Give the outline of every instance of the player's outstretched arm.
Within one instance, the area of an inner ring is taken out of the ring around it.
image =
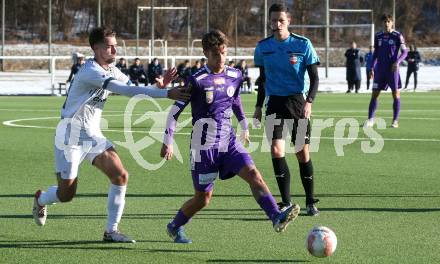
[[[155,86],[148,86],[144,87],[134,86],[129,86],[119,81],[112,78],[110,78],[104,82],[103,88],[115,93],[131,97],[138,95],[147,95],[154,98],[169,98],[175,100],[187,101],[191,96],[185,92],[185,90],[178,88],[174,88],[169,90],[165,89],[159,89]]]
[[[173,67],[166,72],[165,75],[155,79],[159,88],[166,88],[168,84],[175,80],[178,77],[177,70],[175,67]]]

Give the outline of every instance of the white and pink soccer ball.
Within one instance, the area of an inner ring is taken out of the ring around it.
[[[316,257],[321,257],[319,258],[327,257],[332,255],[336,249],[337,245],[337,238],[335,234],[332,230],[327,227],[323,226],[315,226],[309,233],[306,240],[306,247],[310,254]]]

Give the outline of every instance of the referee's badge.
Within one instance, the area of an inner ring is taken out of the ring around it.
[[[290,56],[290,64],[292,64],[293,65],[297,63],[298,59],[296,55],[292,54],[288,55]]]

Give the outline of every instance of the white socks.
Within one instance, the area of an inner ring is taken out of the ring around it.
[[[124,186],[115,185],[111,184],[109,189],[108,196],[108,216],[107,229],[106,231],[110,233],[118,230],[118,223],[120,222],[124,208],[125,203],[126,185]]]
[[[48,188],[47,192],[42,192],[38,200],[38,204],[41,206],[54,204],[55,203],[60,202],[60,201],[57,196],[57,192],[58,186],[52,186]]]

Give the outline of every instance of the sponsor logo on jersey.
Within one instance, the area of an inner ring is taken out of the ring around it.
[[[227,72],[227,76],[234,77],[232,78],[237,78],[238,76],[237,72],[229,70]]]
[[[391,39],[388,41],[389,45],[393,45],[394,43],[395,42]]]
[[[230,98],[231,97],[234,95],[235,89],[233,86],[229,86],[227,89],[227,94]]]
[[[225,80],[222,76],[222,78],[214,78],[214,84],[219,85],[225,84]]]
[[[382,39],[379,39],[378,42],[378,46],[382,46]]]

